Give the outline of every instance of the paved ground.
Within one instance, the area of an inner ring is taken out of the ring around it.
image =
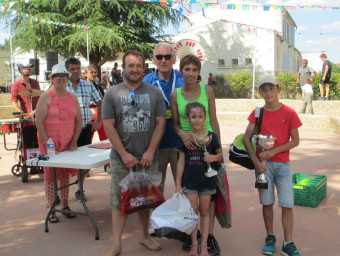
[[[9,170],[15,162],[14,157],[14,151],[6,151],[1,143],[0,150],[0,215],[0,255],[9,256],[71,255],[92,256],[100,255],[110,246],[111,238],[111,213],[108,206],[110,181],[109,175],[104,172],[102,167],[91,171],[91,177],[86,180],[85,188],[88,199],[87,205],[93,214],[99,228],[100,240],[95,241],[93,227],[87,217],[78,216],[74,219],[67,219],[61,216],[59,224],[49,224],[50,232],[44,233],[44,220],[46,212],[44,201],[43,178],[37,175],[29,176],[29,183],[22,183],[19,177],[14,177]],[[303,207],[294,207],[294,233],[295,241],[302,255],[314,256],[327,255],[340,255],[339,248],[340,226],[340,172],[339,161],[340,143],[339,134],[306,131],[300,133],[301,141],[300,146],[291,152],[292,168],[293,172],[327,175],[328,179],[328,188],[327,197],[321,202],[317,208]],[[265,235],[260,206],[258,202],[257,192],[254,188],[254,176],[252,171],[245,170],[234,164],[227,162],[228,175],[231,188],[232,217],[232,229],[221,229],[216,223],[215,228],[215,235],[219,242],[222,250],[222,255],[252,256],[262,255],[261,249]],[[137,219],[135,213],[129,217],[123,238],[123,255],[132,256],[155,255],[188,255],[182,250],[179,242],[171,240],[159,239],[163,249],[158,252],[151,252],[137,244]],[[227,159],[226,148],[236,135],[243,132],[244,128],[229,127],[222,129],[222,139],[225,152],[225,159]],[[280,255],[279,250],[283,237],[280,218],[280,208],[275,206],[275,229],[278,241],[276,255]],[[166,197],[171,198],[174,188],[170,170],[168,170],[168,177],[166,183]],[[70,207],[74,210],[82,210],[81,204],[74,199],[74,188],[70,188]],[[6,137],[10,148],[15,144],[16,136],[13,134]]]

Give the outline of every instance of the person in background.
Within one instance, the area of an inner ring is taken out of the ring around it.
[[[312,69],[312,68],[308,66],[308,61],[309,60],[306,59],[302,60],[302,65],[299,69],[299,71],[297,75],[297,82],[301,87],[305,84],[305,80],[308,79],[310,79],[312,83],[313,82],[315,75],[316,77],[317,72]]]
[[[15,111],[24,114],[24,118],[27,119],[32,116],[32,112],[36,109],[36,107],[39,97],[37,96],[32,97],[28,96],[20,96],[18,91],[25,90],[31,90],[33,89],[40,90],[40,87],[38,81],[31,78],[33,71],[34,64],[22,65],[24,64],[18,64],[18,69],[21,75],[21,79],[18,80],[12,84],[11,91],[11,104]]]
[[[208,85],[214,85],[215,79],[212,73],[209,73],[208,81]]]
[[[114,63],[114,66],[111,72],[112,80],[113,85],[115,85],[119,83],[120,75],[120,74],[118,70],[118,63]]]
[[[325,101],[329,100],[329,98],[330,84],[329,86],[331,76],[332,74],[332,69],[331,62],[327,59],[327,55],[323,53],[320,56],[321,61],[323,61],[322,70],[322,74],[319,85],[320,91],[320,93],[321,97],[317,100],[321,100]],[[324,90],[323,86],[325,85],[326,91],[326,97],[324,97]]]
[[[147,63],[146,62],[145,67],[143,73],[143,78],[150,73],[149,64]]]
[[[261,135],[271,135],[276,137],[273,148],[264,152],[255,154],[254,150],[251,144],[251,138],[256,124],[255,111],[254,109],[248,118],[249,122],[244,135],[244,144],[249,155],[255,166],[256,175],[265,174],[268,182],[268,189],[258,189],[259,196],[266,230],[266,236],[264,245],[262,248],[262,253],[268,255],[273,255],[275,251],[276,238],[274,234],[274,229],[273,222],[274,218],[275,186],[277,191],[279,208],[281,206],[282,216],[282,223],[284,234],[284,240],[282,245],[281,254],[287,256],[301,256],[296,247],[293,241],[293,212],[294,202],[292,176],[290,167],[289,150],[299,145],[299,133],[298,129],[302,124],[298,116],[294,110],[279,102],[279,95],[281,88],[275,76],[267,75],[260,79],[258,86],[259,92],[265,102],[261,130]]]
[[[220,130],[218,121],[216,115],[215,95],[212,87],[203,85],[202,83],[197,84],[197,77],[200,73],[201,69],[201,63],[198,57],[191,55],[187,55],[180,60],[180,71],[183,77],[185,84],[184,86],[173,91],[170,96],[170,103],[174,126],[174,130],[182,140],[186,148],[191,149],[195,149],[196,145],[194,137],[189,132],[191,129],[191,125],[187,119],[185,111],[185,108],[188,103],[197,102],[203,104],[206,110],[206,119],[204,125],[204,129],[215,133],[220,140]],[[221,251],[218,243],[213,234],[214,230],[215,212],[215,206],[216,194],[211,196],[210,211],[210,227],[207,244],[208,244],[208,251],[210,255],[220,255]],[[184,242],[182,246],[183,250],[190,250],[192,242],[190,238],[188,241]]]
[[[96,131],[101,127],[102,123],[102,117],[101,113],[102,103],[102,99],[93,84],[82,79],[80,79],[81,71],[81,63],[78,58],[73,57],[69,57],[65,62],[66,68],[71,75],[70,79],[66,86],[66,90],[76,95],[78,99],[80,105],[83,121],[83,127],[78,139],[77,144],[78,147],[84,146],[92,143],[92,139],[94,131]],[[93,118],[90,107],[92,101],[97,104],[98,117],[96,121],[93,121]],[[79,186],[76,187],[75,195],[78,200],[86,201],[87,199],[85,196],[84,191],[80,192]],[[80,170],[85,173],[89,170]]]
[[[41,95],[37,105],[36,118],[35,122],[38,132],[38,139],[40,155],[47,155],[47,142],[50,137],[54,141],[56,153],[69,150],[73,151],[77,150],[77,141],[82,128],[82,117],[79,103],[77,97],[66,90],[66,85],[70,76],[65,66],[61,64],[53,65],[51,74],[53,87]],[[62,206],[62,210],[71,211],[68,204],[69,190],[69,177],[77,175],[78,170],[69,168],[56,168],[58,186],[63,188],[59,190],[59,196]],[[46,204],[49,209],[52,205],[54,200],[54,193],[53,172],[52,167],[43,167],[44,171],[44,181]],[[54,223],[60,221],[54,212],[49,218],[49,222]],[[62,213],[68,218],[74,218],[73,213]]]
[[[123,68],[125,72],[126,81],[108,89],[104,97],[103,110],[104,127],[106,132],[113,147],[110,154],[111,160],[111,179],[110,206],[112,210],[112,247],[103,254],[106,256],[115,256],[120,254],[122,250],[121,246],[121,242],[125,224],[128,216],[121,214],[121,200],[120,196],[121,192],[120,182],[129,174],[129,170],[137,167],[135,171],[140,171],[145,168],[145,173],[154,176],[158,176],[158,146],[164,132],[166,119],[165,118],[165,105],[161,91],[157,88],[142,81],[145,60],[143,55],[139,51],[131,50],[125,53],[123,57]],[[138,229],[139,243],[150,250],[157,251],[161,249],[160,244],[149,236],[148,229],[150,210],[146,209],[137,212],[139,222]],[[137,117],[140,110],[144,113],[144,117],[136,120],[130,120],[126,113],[130,114]]]
[[[306,78],[305,83],[302,87],[302,97],[303,103],[302,105],[299,113],[301,114],[305,113],[307,106],[307,114],[313,114],[313,108],[312,103],[314,94],[313,92],[313,88],[311,84],[311,79],[307,79]]]
[[[202,81],[202,79],[201,75],[198,75],[197,78],[197,82],[199,85]]]
[[[85,76],[87,81],[93,84],[102,99],[104,98],[104,94],[105,94],[104,90],[101,85],[102,84],[97,83],[96,80],[98,72],[97,73],[97,68],[95,65],[91,65],[85,68]],[[103,122],[101,126],[97,131],[99,136],[100,141],[106,140],[108,137],[106,136],[103,124]],[[92,112],[94,112],[93,115],[93,119],[95,122],[98,118],[98,111],[97,106],[95,103],[90,106],[95,108],[91,109]]]

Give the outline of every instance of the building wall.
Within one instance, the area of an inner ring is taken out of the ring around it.
[[[264,73],[275,74],[286,72],[296,73],[302,58],[300,53],[294,46],[294,34],[296,25],[289,14],[279,11],[221,10],[221,8],[207,8],[204,15],[208,18],[203,17],[202,12],[188,15],[188,17],[192,23],[188,28],[187,32],[179,34],[173,37],[174,42],[184,39],[191,39],[197,41],[206,52],[206,59],[203,64],[201,73],[203,82],[207,83],[208,73],[221,73],[227,75],[243,72],[253,72],[254,64],[256,67],[256,75],[263,75]],[[239,23],[255,27],[257,27],[255,32],[250,26],[248,31],[246,26],[238,26],[234,23]],[[238,59],[238,66],[232,66],[232,59]],[[223,18],[230,22],[218,21]],[[247,63],[246,59],[251,59],[251,64]],[[218,61],[224,61],[224,67]]]

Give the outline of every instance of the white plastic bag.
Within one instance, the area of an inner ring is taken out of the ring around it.
[[[169,199],[153,211],[151,217],[151,224],[154,229],[157,236],[160,237],[165,237],[170,239],[174,239],[182,241],[185,241],[194,229],[198,222],[198,217],[197,215],[191,206],[190,202],[184,194],[179,193],[175,193],[172,198]]]

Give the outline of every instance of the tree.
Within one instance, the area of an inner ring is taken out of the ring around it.
[[[6,15],[7,22],[11,22],[11,27],[13,36],[13,44],[15,48],[19,47],[22,52],[33,50],[40,54],[44,54],[47,51],[58,51],[59,54],[65,57],[80,54],[87,59],[87,47],[86,31],[75,27],[69,26],[51,25],[40,21],[44,19],[68,24],[89,25],[89,51],[90,63],[95,65],[99,68],[110,58],[115,58],[119,52],[123,52],[129,49],[138,49],[146,56],[150,56],[155,43],[166,38],[163,30],[166,26],[171,25],[177,28],[184,19],[179,13],[168,4],[162,6],[157,3],[131,2],[120,2],[116,0],[32,0],[26,3],[24,2],[17,2],[13,4],[10,10],[14,10],[20,13],[13,18],[8,15],[12,12],[3,13],[2,16]]]
[[[10,50],[10,44],[8,39],[5,39],[4,42],[4,44],[0,45],[0,49],[3,50]]]

